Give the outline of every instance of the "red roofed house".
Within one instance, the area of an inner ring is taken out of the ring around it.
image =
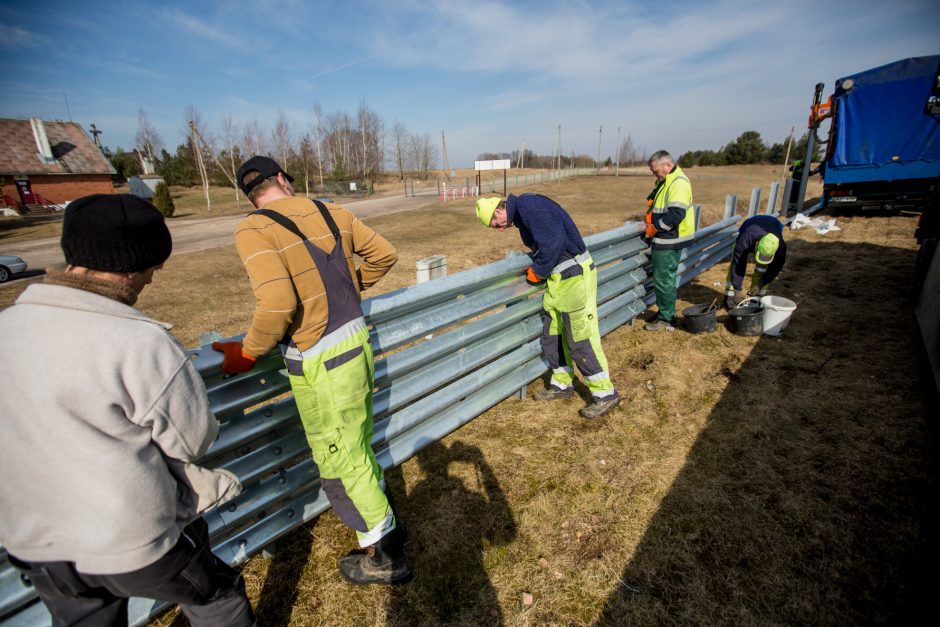
[[[2,186],[2,199],[6,205],[40,205],[50,203],[61,204],[92,193],[114,193],[111,177],[115,171],[107,159],[78,123],[57,121],[53,122],[32,118],[27,120],[19,119],[0,119],[0,182]]]

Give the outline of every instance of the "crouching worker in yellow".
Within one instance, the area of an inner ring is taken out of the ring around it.
[[[480,198],[476,204],[477,216],[484,225],[503,231],[510,226],[517,226],[524,245],[534,252],[532,265],[527,271],[527,281],[534,285],[546,282],[546,292],[543,299],[543,328],[541,340],[542,349],[552,371],[550,387],[532,396],[538,401],[565,399],[573,395],[573,363],[577,364],[592,395],[592,402],[578,412],[585,418],[594,419],[602,417],[619,404],[620,399],[611,382],[607,361],[601,346],[596,303],[597,271],[580,233],[568,213],[549,197],[530,193],[517,196],[510,194],[505,202],[498,198]]]
[[[370,446],[373,433],[372,398],[374,367],[369,337],[360,302],[360,291],[373,285],[396,263],[397,255],[391,244],[345,209],[294,196],[291,177],[268,157],[254,156],[242,165],[237,174],[237,183],[257,210],[240,223],[235,233],[236,247],[248,273],[256,301],[252,322],[242,342],[213,343],[213,348],[224,353],[223,370],[235,373],[249,371],[257,359],[278,345],[284,358],[298,410],[324,489],[337,516],[357,533],[359,545],[368,550],[352,552],[341,560],[340,572],[349,582],[391,584],[407,581],[412,573],[404,552],[404,535],[386,492],[383,473]],[[353,263],[353,253],[363,259],[358,269]]]

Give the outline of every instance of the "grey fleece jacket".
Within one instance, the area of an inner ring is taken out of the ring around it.
[[[27,561],[72,561],[78,570],[89,574],[115,574],[136,570],[159,560],[177,541],[183,528],[204,511],[237,495],[241,486],[231,473],[203,468],[193,463],[204,454],[217,435],[219,424],[210,410],[203,382],[180,344],[168,333],[169,325],[151,320],[132,307],[91,292],[59,285],[31,284],[13,306],[0,313],[0,379],[4,387],[0,399],[0,541],[14,556]]]

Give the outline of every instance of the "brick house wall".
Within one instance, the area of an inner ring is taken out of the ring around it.
[[[111,194],[115,193],[110,174],[73,174],[71,175],[32,175],[28,177],[32,191],[39,194],[51,202],[58,204],[73,200],[86,195],[100,193]],[[8,196],[18,203],[20,199],[16,185],[12,176],[3,176],[3,194]]]

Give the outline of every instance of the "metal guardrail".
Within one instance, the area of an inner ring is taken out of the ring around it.
[[[517,256],[369,299],[362,302],[376,359],[374,406],[375,426],[373,446],[384,469],[396,466],[543,375],[548,369],[539,349],[541,290],[526,283],[523,274],[530,261],[527,255]],[[281,356],[275,351],[260,359],[251,372],[229,378],[220,372],[221,355],[205,347],[192,351],[195,365],[205,381],[212,410],[223,425],[203,463],[230,470],[243,481],[245,490],[236,499],[206,514],[214,551],[229,563],[236,566],[328,508],[292,396]],[[600,330],[604,335],[633,319],[652,301],[646,244],[639,237],[645,225],[632,221],[622,227],[584,238],[599,270],[597,295]],[[725,220],[698,230],[694,244],[682,252],[678,281],[682,285],[730,255],[739,217],[733,214],[735,203],[729,200]],[[0,625],[48,626],[51,618],[32,588],[9,563],[0,547]],[[142,625],[168,606],[144,599],[131,599],[130,611],[132,625]]]
[[[424,181],[416,182],[410,178],[403,181],[404,195],[414,197],[435,195],[442,201],[453,200],[490,193],[503,193],[504,181],[501,175],[483,180],[478,187],[474,176],[462,176],[446,180]],[[651,177],[650,172],[644,167],[623,166],[617,170],[613,168],[574,168],[547,170],[525,174],[506,176],[505,185],[507,190],[575,176],[638,176]]]

